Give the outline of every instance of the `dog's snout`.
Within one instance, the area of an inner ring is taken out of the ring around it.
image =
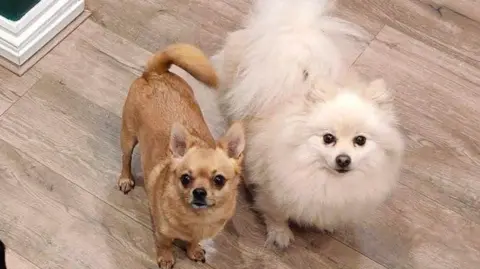
[[[202,187],[203,188],[198,188],[194,189],[192,193],[195,199],[199,200],[203,200],[205,199],[207,195],[207,191]]]
[[[336,164],[341,168],[346,168],[351,164],[351,160],[350,156],[349,156],[345,154],[341,154],[337,156],[335,160],[336,160]]]

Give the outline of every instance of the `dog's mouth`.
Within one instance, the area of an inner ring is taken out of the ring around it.
[[[191,202],[191,206],[195,209],[204,209],[210,207],[206,201],[201,201],[195,200]]]
[[[349,169],[335,169],[336,172],[342,174],[346,173],[350,171]]]

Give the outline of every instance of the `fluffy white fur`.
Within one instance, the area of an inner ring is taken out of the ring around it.
[[[375,95],[386,90],[380,81],[376,81],[369,85],[356,85],[356,88],[336,88],[336,92],[329,95],[321,95],[323,99],[305,100],[295,100],[277,110],[269,117],[252,120],[248,126],[249,132],[246,159],[247,183],[255,185],[256,206],[263,214],[267,225],[268,241],[284,248],[294,238],[287,224],[288,218],[302,225],[312,225],[322,229],[332,230],[339,225],[364,216],[384,200],[395,184],[400,166],[403,149],[402,137],[395,127],[395,117],[390,105],[391,99],[374,99]],[[336,171],[335,157],[341,154],[348,154],[352,160],[349,173],[340,173]],[[322,139],[325,133],[333,134],[337,140],[334,145],[326,145]],[[356,135],[364,135],[367,139],[365,145],[359,146],[352,143]]]
[[[340,53],[332,39],[332,35],[344,35],[363,36],[355,25],[327,15],[327,0],[258,0],[244,28],[230,34],[223,49],[212,60],[221,79],[220,105],[225,115],[231,120],[243,119],[247,125],[247,142],[245,164],[247,184],[255,186],[255,206],[263,215],[267,228],[267,241],[282,247],[287,246],[294,237],[286,221],[290,219],[302,224],[330,230],[367,213],[384,200],[395,184],[400,167],[403,145],[402,137],[396,128],[396,119],[391,96],[381,79],[366,84],[356,80],[352,83],[336,84],[345,75]],[[202,110],[210,127],[220,134],[225,123],[215,102],[215,94],[198,82],[190,81],[193,85]],[[337,173],[335,159],[340,154],[348,154],[352,160],[349,173]],[[328,132],[337,138],[335,143],[326,145],[322,138]],[[366,145],[360,146],[352,142],[358,134],[366,137]]]
[[[252,12],[244,28],[229,34],[223,50],[218,57],[218,62],[223,60],[222,75],[223,88],[231,89],[223,95],[223,101],[227,103],[224,110],[228,117],[234,119],[243,118],[267,111],[296,95],[303,95],[310,89],[304,82],[305,77],[310,80],[314,80],[320,77],[329,77],[335,79],[345,72],[337,46],[332,40],[332,35],[343,36],[362,36],[363,32],[360,28],[350,23],[327,15],[329,10],[329,3],[325,0],[260,0],[255,3]]]

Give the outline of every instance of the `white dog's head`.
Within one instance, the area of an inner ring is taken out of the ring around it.
[[[324,169],[330,170],[334,174],[340,176],[356,171],[365,173],[379,168],[388,170],[391,159],[400,157],[403,150],[403,141],[400,134],[396,128],[396,121],[393,109],[391,96],[385,85],[384,81],[379,79],[367,84],[355,84],[351,87],[337,88],[331,91],[323,90],[321,94],[313,97],[313,102],[309,103],[307,111],[304,115],[307,146],[311,154],[315,156],[316,162]],[[392,170],[398,167],[391,167]]]

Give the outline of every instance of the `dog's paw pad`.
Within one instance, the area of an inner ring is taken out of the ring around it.
[[[288,247],[290,243],[294,240],[294,236],[292,231],[288,228],[284,228],[286,229],[273,229],[269,231],[268,230],[267,239],[267,244],[270,245],[275,245],[278,247],[283,248],[281,249]]]
[[[129,178],[120,178],[118,181],[118,186],[120,191],[121,191],[125,194],[126,194],[133,189],[135,184],[133,180]]]
[[[159,268],[162,269],[172,269],[175,262],[173,255],[168,255],[166,256],[162,256],[157,258],[157,263]]]
[[[190,259],[194,261],[199,262],[205,263],[206,261],[206,253],[204,249],[199,245],[195,246],[197,247],[189,248],[187,250],[187,255]]]

